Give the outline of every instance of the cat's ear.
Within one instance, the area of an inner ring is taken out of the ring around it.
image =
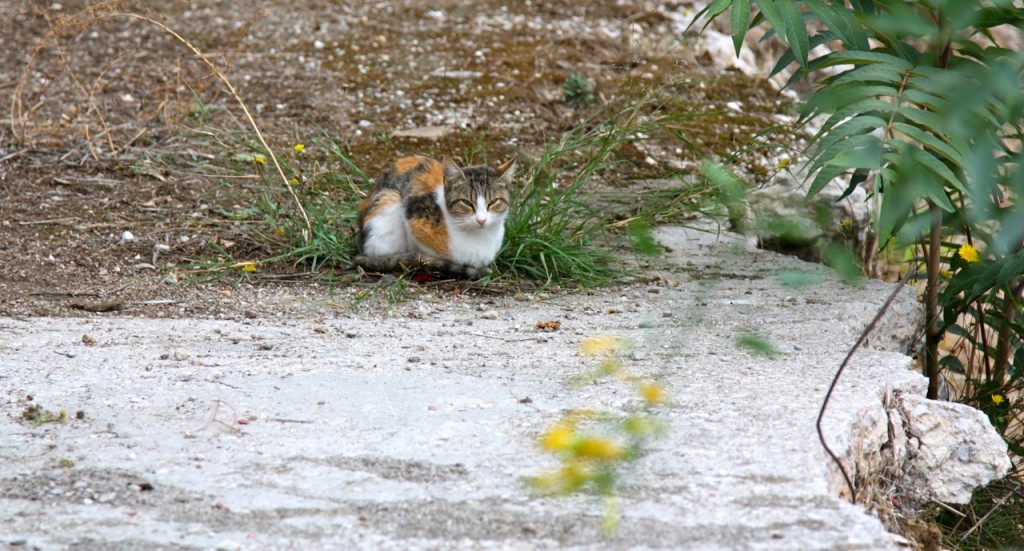
[[[445,157],[441,162],[445,183],[448,184],[460,181],[465,180],[465,175],[460,167],[449,157]]]
[[[499,183],[507,186],[511,186],[513,179],[517,162],[515,158],[512,158],[498,166],[496,169],[498,175],[497,179]]]

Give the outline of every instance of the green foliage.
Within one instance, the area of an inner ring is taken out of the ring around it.
[[[898,0],[774,0],[714,0],[700,15],[710,19],[730,9],[737,52],[750,27],[764,26],[787,47],[774,70],[796,67],[791,83],[809,74],[818,78],[816,90],[806,103],[801,119],[822,124],[810,144],[809,196],[818,193],[828,182],[843,174],[850,174],[848,193],[863,183],[881,199],[876,229],[880,243],[918,248],[927,274],[925,290],[927,324],[925,367],[931,381],[928,394],[934,398],[943,374],[955,373],[963,377],[962,399],[984,410],[1009,443],[1019,467],[1024,451],[1021,440],[1024,380],[1024,328],[1021,296],[1024,291],[1024,206],[1024,173],[1021,169],[1022,116],[1024,112],[1024,55],[1001,47],[993,38],[993,28],[1003,25],[1024,29],[1024,9],[1011,0]],[[944,332],[958,338],[954,347],[943,357],[938,350]],[[825,44],[829,51],[812,59],[811,49]]]
[[[736,345],[755,354],[771,358],[778,357],[781,353],[770,341],[759,335],[751,333],[744,333],[736,337]]]
[[[568,76],[562,87],[566,103],[572,107],[577,108],[586,107],[595,101],[595,96],[592,84],[584,74],[574,73]]]
[[[516,178],[520,188],[519,196],[515,199],[506,226],[505,242],[496,262],[498,274],[529,279],[543,284],[568,283],[583,286],[601,285],[623,272],[612,267],[614,258],[608,250],[598,245],[598,239],[605,235],[607,219],[584,202],[579,195],[591,184],[593,179],[621,162],[613,154],[618,147],[634,139],[636,134],[662,124],[657,120],[645,120],[642,115],[643,103],[638,103],[600,119],[591,119],[567,132],[557,142],[546,146],[537,161]],[[646,241],[637,242],[642,248],[650,245]]]

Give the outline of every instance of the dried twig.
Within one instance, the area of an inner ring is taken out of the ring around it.
[[[917,270],[915,266],[903,277],[857,340],[844,359],[836,373],[821,406],[816,425],[817,432],[822,446],[840,470],[851,494],[851,503],[856,503],[857,494],[856,489],[847,471],[839,458],[827,444],[822,427],[822,422],[827,406],[836,387],[839,379],[855,352],[859,349],[881,319],[910,278],[917,274]]]
[[[115,17],[131,18],[153,24],[169,34],[186,47],[200,60],[207,65],[214,74],[228,89],[244,113],[262,147],[268,154],[279,175],[292,197],[298,210],[303,218],[306,227],[304,238],[307,245],[311,243],[313,231],[310,220],[301,201],[275,155],[267,142],[245,103],[231,82],[217,66],[191,42],[163,23],[147,16],[121,10],[119,0],[113,0],[92,5],[82,10],[73,16],[59,19],[31,53],[18,81],[11,103],[11,123],[14,130],[24,141],[26,115],[22,105],[22,94],[35,58],[44,47],[65,28],[79,26],[100,20]]]
[[[1009,492],[993,506],[990,510],[959,538],[959,542],[963,542],[978,528],[993,514],[1001,507],[1012,497],[1016,494],[1014,491]]]

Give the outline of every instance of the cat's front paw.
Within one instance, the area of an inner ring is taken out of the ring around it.
[[[462,272],[469,279],[475,280],[480,279],[488,275],[491,271],[491,266],[490,264],[481,266],[464,265]]]

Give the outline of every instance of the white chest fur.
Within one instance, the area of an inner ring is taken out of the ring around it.
[[[435,192],[435,197],[442,209],[446,226],[448,230],[450,255],[453,262],[479,267],[487,266],[494,260],[501,247],[504,235],[504,224],[506,213],[496,213],[486,210],[486,201],[481,197],[477,198],[477,213],[465,218],[460,218],[450,215],[445,207],[444,191],[442,187]]]

